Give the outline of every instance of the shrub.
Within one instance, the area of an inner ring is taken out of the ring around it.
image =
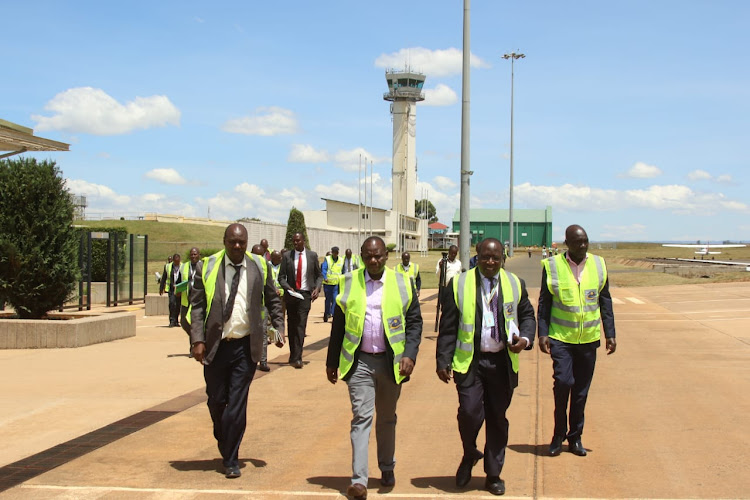
[[[72,225],[74,206],[60,171],[54,161],[39,162],[31,157],[11,160],[0,160],[0,296],[10,304],[21,318],[30,319],[43,317],[47,312],[60,306],[71,297],[78,277],[77,259],[78,239]]]
[[[91,262],[92,282],[102,282],[106,281],[107,262],[107,250],[108,244],[111,245],[111,250],[112,254],[109,258],[114,259],[114,233],[118,233],[118,260],[117,265],[119,269],[118,273],[123,273],[127,262],[126,248],[128,233],[126,228],[122,227],[108,227],[99,226],[95,227],[77,227],[78,238],[84,237],[84,244],[83,249],[84,257],[83,261],[85,262],[87,249],[86,244],[86,237],[87,233],[92,231],[109,233],[111,240],[111,244],[105,239],[96,239],[92,240],[92,257]],[[114,271],[114,267],[111,271],[113,279]],[[112,262],[113,267],[116,263]]]
[[[308,240],[304,216],[302,212],[293,207],[290,212],[287,224],[287,229],[285,239],[284,247],[291,250],[295,248],[292,242],[294,234],[301,233],[305,240],[305,245],[309,250],[309,240]]]

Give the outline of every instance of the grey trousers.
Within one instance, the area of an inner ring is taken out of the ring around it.
[[[393,470],[395,466],[395,431],[397,419],[396,408],[402,387],[394,382],[393,375],[393,366],[385,354],[376,355],[360,352],[359,360],[354,372],[347,382],[352,406],[353,415],[350,434],[352,449],[352,483],[359,483],[368,486],[368,445],[374,414],[377,413],[376,434],[378,465],[381,471]]]

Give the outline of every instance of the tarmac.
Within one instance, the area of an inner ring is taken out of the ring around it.
[[[323,298],[313,303],[301,371],[287,365],[288,349],[269,346],[270,373],[258,372],[250,388],[247,429],[240,451],[242,478],[226,480],[211,429],[201,368],[188,354],[188,338],[181,328],[167,328],[167,316],[144,317],[143,305],[123,306],[137,316],[136,337],[72,349],[0,350],[0,499],[211,499],[215,498],[290,499],[342,499],[349,482],[352,461],[349,434],[351,410],[345,383],[329,384],[324,373],[330,323],[322,322]],[[553,424],[552,361],[537,349],[521,353],[520,381],[508,413],[510,437],[503,474],[508,498],[750,498],[750,310],[750,282],[613,289],[618,348],[610,357],[601,348],[587,407],[584,443],[589,455],[581,458],[566,451],[556,458],[547,455]],[[455,487],[455,472],[461,457],[455,388],[440,382],[434,371],[436,290],[422,290],[420,299],[424,321],[423,340],[412,380],[403,387],[398,409],[396,484],[391,490],[380,487],[374,435],[371,440],[369,498],[418,499],[495,498],[485,490],[481,461],[474,469],[473,479],[464,490]],[[526,280],[531,300],[536,307],[540,275],[538,258],[519,253],[507,266]]]

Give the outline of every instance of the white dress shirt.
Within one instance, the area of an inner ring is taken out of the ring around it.
[[[305,249],[301,252],[294,250],[293,260],[294,262],[295,276],[295,280],[292,284],[296,287],[296,276],[299,275],[300,271],[301,270],[297,269],[299,261],[299,255],[302,255],[301,290],[311,291],[308,285],[306,276],[307,272],[307,261]]]
[[[249,319],[247,311],[247,269],[244,259],[240,271],[240,279],[232,313],[228,321],[223,326],[222,339],[227,338],[241,338],[247,336],[250,332],[250,328]],[[226,254],[224,258],[225,274],[225,288],[224,286],[225,299],[229,298],[232,281],[236,272],[232,262]]]
[[[482,326],[480,344],[480,350],[483,352],[499,352],[504,348],[505,344],[502,339],[502,334],[503,328],[498,324],[498,331],[501,336],[499,342],[493,339],[491,335],[491,326],[484,320]],[[499,273],[494,277],[495,283],[493,288],[490,287],[490,282],[488,278],[482,275],[481,284],[481,292],[483,312],[483,317],[491,316],[490,302],[491,298],[500,294]],[[502,312],[502,303],[498,301],[497,322],[504,322],[504,316]]]

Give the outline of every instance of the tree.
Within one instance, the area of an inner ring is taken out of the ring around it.
[[[77,261],[78,238],[72,225],[74,206],[60,171],[53,160],[38,163],[34,158],[21,158],[13,160],[0,160],[0,296],[13,306],[19,317],[26,319],[42,318],[49,310],[57,308],[72,296],[79,273]]]
[[[415,200],[415,216],[418,218],[425,218],[426,215],[429,223],[437,222],[436,210],[433,204],[429,200],[423,199],[421,200]],[[425,205],[427,206],[427,210],[425,212]]]
[[[306,227],[303,213],[294,207],[290,211],[288,220],[284,246],[288,249],[294,249],[293,242],[292,242],[294,234],[299,233],[303,235],[305,241],[305,245],[309,250],[309,241],[307,235]]]

